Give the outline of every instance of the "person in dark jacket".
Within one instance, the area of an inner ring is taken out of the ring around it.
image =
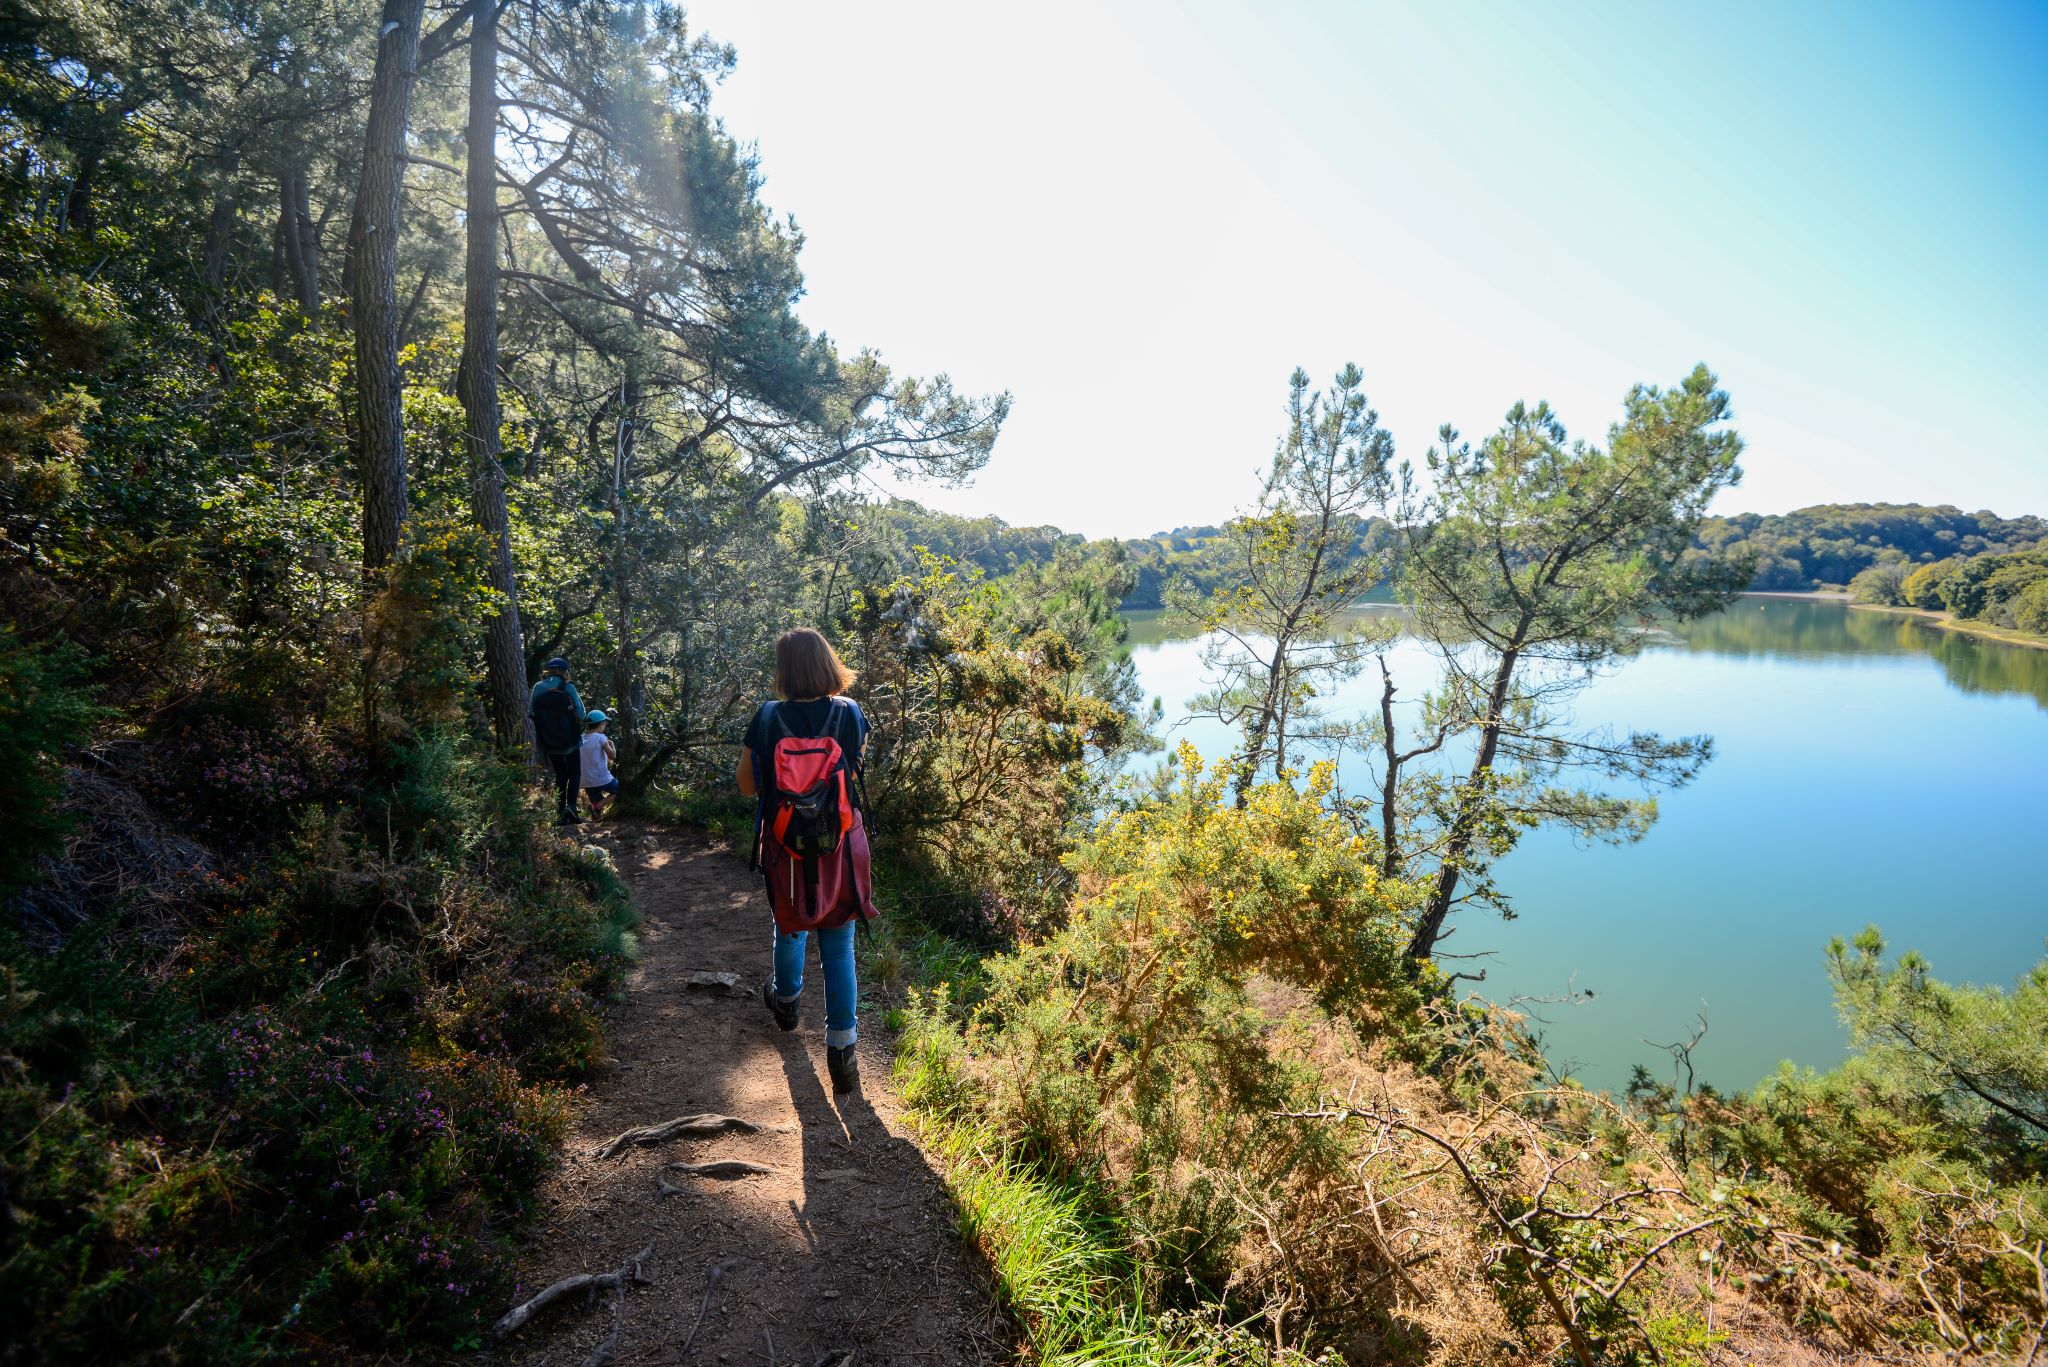
[[[547,661],[542,678],[532,688],[529,704],[537,742],[547,759],[555,784],[558,826],[581,823],[577,796],[581,774],[580,754],[586,709],[574,685],[569,681],[570,661],[558,656]]]

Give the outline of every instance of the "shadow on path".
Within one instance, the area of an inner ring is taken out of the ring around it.
[[[864,1093],[833,1100],[825,1077],[821,992],[806,991],[801,1028],[790,1035],[776,1030],[758,995],[770,950],[767,910],[756,883],[737,859],[693,834],[625,826],[598,835],[632,885],[643,919],[642,954],[614,1028],[615,1063],[596,1082],[558,1174],[546,1184],[520,1297],[571,1273],[611,1271],[649,1243],[648,1283],[631,1291],[612,1361],[621,1364],[723,1363],[805,1367],[850,1350],[853,1364],[993,1364],[1009,1360],[1006,1334],[971,1255],[952,1237],[953,1210],[937,1175],[901,1125],[899,1106],[887,1090],[889,1049],[876,1020],[864,1018],[860,1057]],[[497,1361],[581,1363],[613,1330],[610,1302],[570,1298],[497,1350]],[[594,1158],[596,1148],[623,1130],[697,1112],[737,1115],[763,1131],[635,1147],[610,1160]],[[768,1175],[726,1180],[683,1175],[663,1165],[737,1158],[772,1168]],[[739,973],[738,992],[688,988],[689,974],[706,970]],[[712,1268],[730,1263],[706,1302]]]

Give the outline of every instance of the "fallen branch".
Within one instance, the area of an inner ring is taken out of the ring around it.
[[[600,1274],[577,1274],[558,1280],[527,1301],[511,1309],[490,1328],[489,1337],[498,1341],[516,1332],[525,1325],[542,1309],[558,1299],[579,1291],[591,1292],[608,1289],[622,1292],[627,1283],[648,1280],[641,1275],[641,1266],[653,1253],[651,1242],[614,1271]]]
[[[708,1281],[691,1329],[678,1350],[678,1359],[687,1358],[705,1316],[711,1296],[726,1273],[739,1264],[739,1259],[733,1257],[715,1265],[710,1269]]]
[[[753,1176],[772,1175],[775,1170],[763,1165],[743,1160],[718,1160],[704,1163],[673,1162],[663,1165],[669,1169],[678,1171],[686,1175],[730,1180]]]
[[[740,1118],[712,1113],[701,1113],[676,1118],[656,1124],[630,1129],[618,1135],[596,1150],[592,1156],[597,1159],[613,1158],[629,1147],[653,1144],[684,1137],[709,1137],[728,1132],[758,1133],[763,1127]]]

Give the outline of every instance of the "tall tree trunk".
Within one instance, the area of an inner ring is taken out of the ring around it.
[[[620,411],[615,438],[613,475],[609,508],[613,536],[611,570],[614,614],[613,705],[617,715],[611,727],[621,772],[635,773],[642,743],[638,730],[636,701],[639,697],[638,656],[633,609],[630,536],[626,498],[634,452],[637,408],[641,393],[635,362],[628,360],[627,377],[621,382]]]
[[[1385,750],[1387,759],[1381,794],[1382,846],[1379,868],[1383,878],[1393,879],[1400,866],[1398,817],[1399,779],[1402,761],[1396,740],[1396,729],[1393,705],[1396,690],[1383,653],[1377,658],[1384,679],[1380,704]]]
[[[88,231],[94,226],[93,191],[101,156],[96,148],[82,154],[76,171],[67,189],[64,205],[64,223],[68,229],[78,232]]]
[[[218,178],[202,258],[202,271],[204,283],[209,293],[219,291],[224,283],[235,218],[239,153],[237,149],[229,149],[219,154],[217,165]]]
[[[295,208],[296,192],[296,170],[286,169],[279,174],[279,210],[275,237],[283,269],[277,283],[280,296],[287,296],[297,303],[303,296],[302,283],[305,271],[301,256],[304,241],[298,227]]]
[[[1486,802],[1479,789],[1489,780],[1497,752],[1507,698],[1519,657],[1519,644],[1504,649],[1494,674],[1479,743],[1451,828],[1434,888],[1406,952],[1409,960],[1418,963],[1430,957],[1439,938],[1462,874],[1462,860],[1478,834],[1479,814]],[[1527,623],[1512,638],[1520,643]]]
[[[302,166],[293,165],[280,174],[280,219],[279,234],[294,300],[309,318],[317,314],[320,308],[318,228],[310,215],[309,178]]]
[[[347,277],[355,350],[359,421],[359,453],[364,495],[364,567],[373,576],[390,564],[398,551],[406,509],[406,473],[402,420],[402,382],[397,345],[398,311],[395,282],[409,103],[415,81],[424,0],[384,0],[360,180],[349,232]]]
[[[1239,810],[1247,806],[1250,789],[1263,762],[1263,754],[1271,734],[1278,710],[1278,698],[1289,643],[1284,628],[1276,639],[1274,654],[1269,666],[1265,691],[1261,703],[1246,732],[1244,759],[1234,781],[1234,803]]]
[[[500,748],[530,755],[534,748],[528,707],[517,587],[509,544],[509,525],[501,452],[501,414],[498,381],[498,298],[499,276],[496,134],[497,16],[493,0],[472,0],[468,121],[464,337],[457,387],[465,411],[472,467],[471,496],[474,516],[491,540],[490,582],[499,595],[500,609],[486,624],[485,653],[487,694],[493,731]]]
[[[271,233],[271,286],[273,294],[281,300],[286,297],[290,281],[289,267],[286,259],[287,249],[285,234],[286,230],[285,214],[281,210]]]

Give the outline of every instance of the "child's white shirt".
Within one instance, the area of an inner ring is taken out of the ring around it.
[[[592,731],[586,733],[581,744],[581,786],[587,788],[604,786],[612,781],[610,762],[614,753],[612,743],[603,732]]]

